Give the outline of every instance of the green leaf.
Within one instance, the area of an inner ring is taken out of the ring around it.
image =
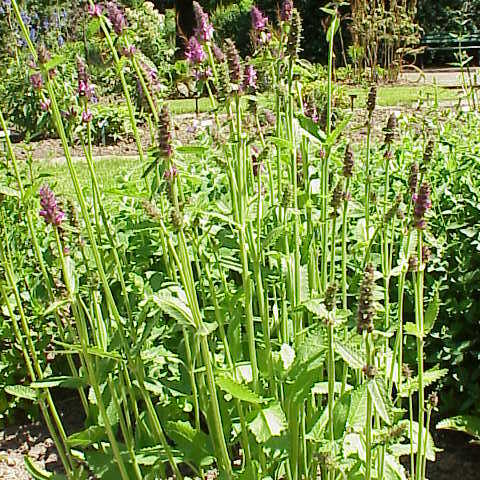
[[[97,425],[93,425],[84,430],[75,433],[71,435],[67,438],[67,442],[69,446],[74,447],[86,447],[99,442],[107,439],[106,431],[104,427]]]
[[[367,410],[366,408],[368,391],[366,384],[362,384],[356,389],[351,392],[351,400],[349,414],[348,413],[346,428],[349,429],[354,430],[357,428],[363,428],[366,422]]]
[[[384,478],[387,480],[407,480],[407,477],[405,469],[398,461],[395,457],[387,453],[386,452],[385,459],[385,463]]]
[[[172,317],[173,319],[182,324],[186,324],[190,326],[195,326],[195,322],[191,311],[188,305],[178,297],[173,295],[170,289],[161,290],[158,294],[152,296],[152,299],[157,306],[165,313]]]
[[[367,384],[368,390],[373,402],[375,408],[379,415],[384,421],[388,425],[392,425],[392,414],[393,406],[388,396],[387,391],[384,380],[381,378],[376,378],[371,380]]]
[[[3,389],[6,393],[16,397],[34,401],[37,399],[37,392],[32,388],[21,385],[14,385],[10,386],[7,386]]]
[[[421,338],[422,337],[421,332],[418,331],[416,324],[415,324],[411,322],[407,322],[404,326],[404,331],[407,335],[411,335],[417,337],[417,338]]]
[[[273,243],[274,245],[278,239],[285,231],[285,227],[282,223],[282,225],[277,227],[270,231],[262,242],[261,247],[261,251],[263,251],[270,247]]]
[[[477,439],[480,439],[480,417],[476,416],[466,415],[457,416],[445,419],[439,422],[436,427],[438,429],[442,429],[453,430],[463,432]]]
[[[229,377],[223,375],[219,375],[216,379],[216,383],[220,389],[229,394],[233,397],[241,401],[254,404],[262,404],[265,400],[252,391],[245,385],[238,383]]]
[[[287,423],[285,415],[279,403],[275,403],[268,407],[260,410],[254,419],[249,423],[249,427],[256,439],[258,443],[264,443],[270,439],[271,437],[278,436],[287,428]]]
[[[346,115],[342,120],[336,127],[327,139],[326,142],[327,145],[331,145],[333,146],[338,138],[346,128],[351,119],[351,115]]]
[[[337,399],[334,406],[333,416],[334,430],[334,438],[339,439],[343,437],[348,418],[351,402],[351,393],[345,393]]]
[[[0,195],[12,197],[16,198],[20,198],[20,194],[18,191],[13,189],[6,186],[0,186]]]
[[[43,316],[47,316],[55,312],[60,308],[70,303],[70,300],[66,299],[62,300],[60,300],[53,303],[43,312]]]
[[[99,31],[100,27],[100,19],[98,18],[93,18],[89,23],[86,32],[86,36],[88,40],[92,37]]]
[[[425,312],[424,323],[424,331],[427,335],[432,329],[438,316],[440,307],[439,290],[437,287],[433,298],[429,304]]]
[[[442,378],[448,373],[448,369],[440,369],[436,366],[428,370],[423,373],[423,379],[422,379],[424,387],[427,387],[432,384],[436,382]],[[406,381],[402,386],[400,393],[401,397],[407,397],[417,391],[419,387],[418,377],[416,376]]]
[[[69,256],[71,255],[67,256],[65,260],[66,266],[66,275],[68,279],[71,289],[71,290],[74,295],[77,291],[78,287],[77,277],[75,267],[75,262],[71,256]]]
[[[313,394],[321,395],[325,395],[328,394],[328,382],[318,382],[313,386],[312,391]],[[334,391],[336,394],[341,393],[342,386],[343,386],[342,382],[335,382],[334,387]],[[348,391],[352,389],[352,385],[346,385],[344,390]]]
[[[345,342],[341,342],[335,339],[334,347],[336,353],[340,355],[343,360],[353,369],[359,369],[363,368],[364,364],[363,355],[360,349],[351,343]]]
[[[205,433],[192,427],[190,423],[185,421],[178,421],[174,422],[168,422],[167,427],[168,436],[174,441],[184,455],[186,459],[191,461],[199,467],[211,465],[214,461],[214,455],[212,446],[208,437]]]
[[[318,317],[318,319],[324,319],[328,317],[328,312],[323,302],[323,299],[311,299],[302,304],[306,309],[314,315]]]
[[[51,70],[55,68],[59,65],[65,62],[65,57],[61,55],[56,55],[47,62],[44,66],[44,67],[46,71]]]
[[[313,426],[307,434],[305,439],[318,443],[322,442],[324,439],[324,435],[325,429],[328,423],[328,408],[325,408],[321,414],[315,422]]]
[[[31,388],[39,389],[46,388],[51,388],[58,387],[76,389],[87,386],[87,382],[85,378],[68,376],[59,376],[57,377],[48,377],[31,383]]]
[[[321,142],[325,142],[327,138],[325,133],[316,122],[314,122],[311,118],[301,114],[297,114],[296,117],[302,129],[311,136],[315,139]]]

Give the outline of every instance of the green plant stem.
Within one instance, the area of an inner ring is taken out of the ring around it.
[[[372,398],[370,393],[367,388],[367,399],[366,422],[365,436],[366,436],[366,473],[365,480],[372,480],[372,442],[373,438],[372,431],[373,407],[373,403]],[[374,356],[373,350],[371,344],[371,334],[367,333],[365,337],[366,351],[367,362],[367,366],[373,366]]]
[[[417,332],[419,333],[417,339],[418,390],[418,440],[416,462],[416,480],[423,480],[422,473],[423,458],[424,454],[423,447],[423,441],[425,414],[424,385],[423,384],[424,362],[424,336],[423,305],[423,271],[424,265],[422,259],[422,230],[417,230],[418,234],[417,247],[417,255],[419,263],[419,270],[416,275],[415,290],[415,302],[416,308],[415,313]]]
[[[365,170],[365,185],[364,206],[365,224],[366,238],[368,243],[370,232],[369,233],[370,224],[370,201],[371,179],[370,165],[371,149],[372,118],[370,114],[367,123],[366,153]]]

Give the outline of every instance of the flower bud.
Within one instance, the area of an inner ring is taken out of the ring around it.
[[[387,123],[387,125],[384,131],[385,133],[385,138],[384,143],[387,145],[391,144],[394,140],[397,127],[397,118],[396,116],[393,112],[389,117]]]
[[[342,180],[339,180],[336,185],[332,193],[332,197],[330,203],[332,210],[330,214],[330,218],[335,218],[339,216],[339,210],[341,206],[344,199],[343,184]]]
[[[367,110],[369,114],[370,118],[376,106],[377,93],[377,89],[376,85],[372,85],[370,88],[368,95],[367,104]]]
[[[226,55],[229,69],[230,79],[232,83],[239,85],[243,84],[243,73],[242,69],[240,56],[236,47],[234,43],[231,39],[226,39],[225,43],[226,45]]]
[[[410,167],[410,171],[408,183],[410,191],[410,192],[413,196],[416,192],[418,185],[419,168],[417,163],[413,163]]]
[[[350,144],[348,144],[345,150],[344,158],[343,163],[343,176],[348,178],[353,176],[354,163],[354,159],[353,152],[351,148]]]
[[[337,291],[337,285],[336,283],[332,283],[328,285],[328,286],[325,293],[324,303],[327,310],[328,311],[330,312],[334,310],[336,303],[336,299],[335,299]]]
[[[364,275],[360,289],[360,293],[358,302],[357,321],[357,330],[360,334],[364,331],[371,333],[373,330],[373,320],[376,312],[375,309],[373,296],[374,288],[374,271],[373,266],[370,264],[365,267]]]
[[[300,15],[297,9],[295,7],[292,11],[291,25],[287,40],[287,50],[288,54],[292,57],[297,57],[301,49],[302,29],[302,24]]]
[[[431,207],[430,192],[430,187],[425,181],[421,186],[419,190],[418,194],[415,198],[414,215],[414,224],[417,229],[421,230],[425,229],[426,225],[425,212]]]

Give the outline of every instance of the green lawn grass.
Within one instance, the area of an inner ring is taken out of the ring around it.
[[[460,94],[458,90],[444,88],[431,86],[401,85],[394,86],[382,86],[378,88],[377,97],[377,104],[384,107],[407,106],[411,106],[421,98],[426,99],[428,97],[433,101],[436,94],[438,102],[456,100]],[[368,90],[355,87],[348,90],[348,94],[353,93],[358,95],[356,102],[356,106],[364,105],[366,101]]]
[[[132,179],[140,181],[142,173],[142,166],[139,161],[138,157],[109,156],[98,158],[95,163],[97,175],[100,187],[104,192],[114,188],[118,188],[121,178],[127,176]],[[38,169],[39,173],[50,175],[51,179],[47,179],[55,188],[56,193],[70,198],[75,195],[68,167],[65,163],[52,163],[44,162]],[[91,182],[88,167],[85,161],[80,160],[75,162],[76,171],[79,178],[80,185],[87,195],[91,195]]]
[[[195,113],[196,107],[195,99],[177,99],[173,100],[169,100],[167,103],[172,114],[182,114]],[[199,113],[210,112],[212,108],[209,98],[200,98],[198,102]]]

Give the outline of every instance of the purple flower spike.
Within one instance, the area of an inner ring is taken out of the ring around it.
[[[255,69],[252,65],[246,65],[244,73],[244,88],[246,89],[250,88],[255,89],[257,88],[256,80],[257,82],[257,73]]]
[[[109,2],[107,5],[107,16],[110,21],[112,26],[114,30],[117,35],[121,35],[127,26],[127,22],[125,16],[123,12],[115,2]]]
[[[45,99],[47,100],[41,100],[40,103],[40,107],[42,111],[48,111],[50,107],[51,103],[50,99]]]
[[[185,54],[188,61],[192,64],[197,64],[203,62],[206,58],[206,54],[202,46],[196,37],[192,36],[188,42]]]
[[[128,58],[132,58],[135,54],[136,52],[136,48],[134,45],[130,45],[127,47],[123,47],[121,50],[121,54],[126,57]]]
[[[198,2],[193,2],[193,8],[196,22],[195,35],[200,42],[206,42],[212,40],[214,31],[213,27],[209,20],[208,14],[204,12],[201,6]]]
[[[291,0],[284,0],[281,10],[280,15],[280,19],[284,22],[288,22],[292,19],[293,5],[293,1]]]
[[[255,6],[253,6],[251,10],[252,28],[257,31],[263,31],[266,27],[268,23],[268,18]]]
[[[414,223],[416,228],[420,230],[425,229],[426,225],[425,213],[432,205],[430,198],[430,187],[427,183],[423,183],[419,190],[418,195],[415,195],[414,202],[415,202],[414,213]]]
[[[89,5],[88,8],[88,14],[93,17],[100,17],[102,13],[102,8],[100,5],[96,5]]]
[[[65,212],[61,211],[57,203],[56,197],[53,192],[48,185],[44,185],[39,191],[40,200],[40,204],[42,208],[39,213],[44,219],[47,224],[51,224],[57,227],[60,226],[65,216]]]
[[[84,123],[88,123],[92,121],[93,116],[92,112],[88,109],[83,111],[82,112],[82,122]]]
[[[40,90],[43,88],[44,84],[43,78],[41,74],[42,73],[35,73],[30,76],[30,83],[35,90]]]

